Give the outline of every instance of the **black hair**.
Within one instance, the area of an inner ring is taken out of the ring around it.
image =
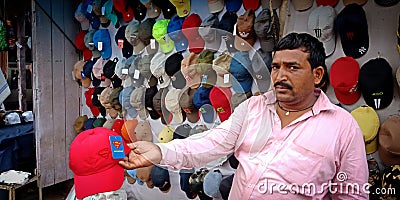
[[[301,48],[305,49],[302,51],[309,53],[308,61],[311,65],[311,69],[314,69],[321,65],[324,69],[324,73],[320,83],[314,86],[326,92],[327,86],[328,88],[329,80],[328,73],[325,61],[326,53],[325,55],[325,50],[322,43],[316,38],[307,33],[298,33],[292,32],[294,33],[290,33],[281,39],[277,44],[274,49],[274,51],[286,50],[287,49],[291,50]]]

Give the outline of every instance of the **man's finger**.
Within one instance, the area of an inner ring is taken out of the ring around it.
[[[119,163],[123,168],[131,170],[136,168],[136,166],[134,164],[127,161],[119,161]]]
[[[138,146],[137,145],[133,143],[129,143],[126,145],[132,149],[134,149]]]

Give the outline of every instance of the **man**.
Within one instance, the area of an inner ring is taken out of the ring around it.
[[[348,112],[332,104],[321,89],[317,89],[327,82],[327,74],[323,44],[308,34],[290,33],[277,43],[272,63],[271,79],[274,84],[274,89],[262,95],[250,98],[238,106],[230,118],[217,127],[211,130],[201,139],[191,139],[175,140],[165,144],[155,144],[143,142],[137,142],[129,146],[133,149],[125,160],[119,162],[123,167],[130,169],[160,163],[176,169],[183,168],[199,167],[222,156],[233,152],[240,163],[235,173],[229,199],[368,199],[366,186],[368,175],[368,171],[362,134],[356,122]]]

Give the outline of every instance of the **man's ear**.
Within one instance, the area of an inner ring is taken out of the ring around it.
[[[321,66],[319,66],[313,69],[314,82],[314,85],[316,85],[320,84],[323,78],[325,71],[323,67]]]

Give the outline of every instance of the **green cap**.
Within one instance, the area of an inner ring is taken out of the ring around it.
[[[199,55],[198,60],[197,58],[195,67],[197,72],[201,74],[203,74],[212,70],[212,65],[214,57],[214,53],[212,51],[208,50],[203,50]]]
[[[105,118],[99,117],[98,118],[97,117],[93,123],[93,127],[102,127],[103,125],[107,120]]]
[[[112,0],[108,0],[103,6],[105,7],[105,17],[110,20],[113,24],[115,26],[118,22],[118,18],[114,10],[113,9],[113,2]]]

